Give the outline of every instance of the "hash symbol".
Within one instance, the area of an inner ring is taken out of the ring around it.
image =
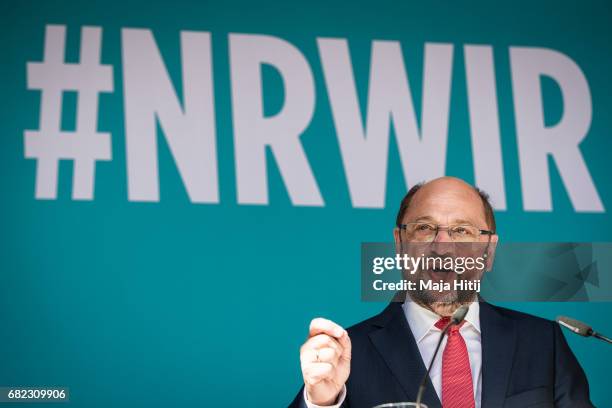
[[[80,62],[75,64],[64,64],[66,27],[62,25],[47,25],[45,35],[44,57],[42,62],[28,62],[27,67],[27,88],[41,91],[40,121],[39,130],[25,130],[24,135],[26,158],[37,159],[35,195],[37,199],[56,199],[57,193],[59,159],[73,160],[73,177],[72,198],[79,200],[93,200],[95,170],[95,161],[100,160],[111,160],[111,146],[110,133],[97,133],[98,97],[99,92],[113,92],[113,77],[112,66],[100,64],[101,32],[100,27],[83,27],[81,33]],[[77,91],[77,119],[74,133],[60,130],[62,102],[63,91]]]

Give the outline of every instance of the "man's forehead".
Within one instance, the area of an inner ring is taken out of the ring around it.
[[[425,213],[425,215],[407,214],[404,221],[409,222],[429,222],[438,224],[461,225],[467,224],[471,225],[475,225],[479,223],[480,219],[467,216],[464,214],[455,215],[451,214],[443,214],[441,213],[435,214],[435,212],[430,214]]]
[[[467,184],[463,185],[455,183],[447,183],[448,185],[431,186],[427,185],[424,186],[416,192],[404,216],[404,221],[432,221],[440,223],[448,223],[457,224],[462,223],[479,224],[485,221],[484,210],[482,200],[477,192]]]

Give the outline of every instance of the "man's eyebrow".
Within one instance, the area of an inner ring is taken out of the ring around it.
[[[468,219],[458,218],[459,219],[455,219],[450,223],[448,224],[452,225],[467,225],[478,226],[478,223],[473,220]],[[431,216],[421,216],[417,218],[407,222],[424,222],[438,224],[436,219]],[[443,224],[439,224],[440,225],[445,225]]]
[[[427,222],[431,222],[435,221],[433,217],[429,216],[421,216],[409,222],[423,222],[423,221]]]
[[[465,219],[455,219],[453,223],[455,225],[477,225],[474,221]]]
[[[473,220],[458,218],[460,219],[455,219],[449,224],[454,225],[477,225]],[[431,222],[435,223],[436,221],[433,217],[429,216],[422,216],[408,222]]]

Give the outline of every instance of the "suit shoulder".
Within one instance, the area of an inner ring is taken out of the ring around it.
[[[371,332],[385,325],[386,322],[396,313],[401,312],[401,303],[393,303],[393,302],[388,305],[380,313],[368,318],[349,327],[347,329],[351,337],[367,336]]]
[[[513,321],[520,326],[527,326],[531,328],[535,328],[543,330],[549,330],[554,328],[556,324],[554,321],[544,318],[527,313],[515,310],[493,305],[487,303],[487,306],[492,308],[498,313],[502,316],[509,319]]]

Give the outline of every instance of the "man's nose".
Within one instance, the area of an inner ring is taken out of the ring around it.
[[[433,255],[441,257],[446,257],[453,256],[454,252],[454,243],[451,238],[448,228],[442,228],[444,229],[439,229],[434,240],[431,245],[432,256]]]
[[[452,242],[452,239],[448,228],[443,228],[441,229],[439,228],[436,235],[434,239],[434,242]]]

